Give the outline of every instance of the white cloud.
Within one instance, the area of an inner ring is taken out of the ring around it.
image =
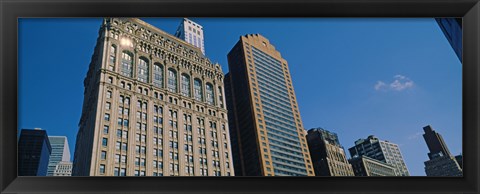
[[[402,75],[396,75],[393,77],[394,79],[391,83],[387,84],[385,82],[381,81],[377,81],[377,82],[374,87],[376,91],[381,90],[387,90],[402,91],[406,89],[411,88],[414,86],[414,82],[407,77]]]
[[[380,81],[379,80],[375,86],[374,85],[375,90],[379,90],[385,87],[386,85],[384,82]]]
[[[418,132],[408,137],[409,141],[410,140],[418,139],[422,134],[422,132]]]

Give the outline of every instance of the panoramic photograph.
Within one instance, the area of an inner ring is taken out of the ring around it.
[[[172,18],[18,18],[18,176],[343,176],[419,176],[440,177],[463,176],[462,129],[462,20],[458,18]]]

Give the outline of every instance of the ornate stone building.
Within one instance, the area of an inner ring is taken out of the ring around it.
[[[73,167],[73,176],[233,176],[231,153],[223,84],[224,76],[220,66],[212,63],[202,54],[201,50],[139,19],[125,18],[105,18],[100,28],[97,42],[84,83],[85,88],[83,109],[79,125]]]

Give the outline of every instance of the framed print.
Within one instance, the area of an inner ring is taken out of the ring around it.
[[[479,115],[479,32],[480,6],[476,0],[453,1],[449,0],[415,1],[282,1],[179,1],[52,1],[1,1],[1,85],[0,89],[1,193],[146,193],[376,193],[478,193]]]

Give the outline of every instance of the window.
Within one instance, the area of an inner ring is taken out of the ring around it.
[[[117,141],[116,144],[116,150],[120,150],[121,144],[122,143]]]
[[[217,89],[218,98],[218,102],[221,108],[224,108],[223,98],[222,89],[223,88],[219,87]]]
[[[197,79],[195,79],[194,82],[194,95],[195,99],[199,101],[203,101],[203,97],[202,93],[203,93],[202,89],[202,85],[201,80]]]
[[[112,94],[112,92],[111,91],[107,91],[107,95],[106,96],[107,98],[111,98]]]
[[[109,126],[105,125],[104,128],[104,134],[108,134],[109,128]]]
[[[101,154],[101,159],[104,160],[106,159],[106,151],[102,151]]]
[[[126,51],[125,51],[123,52],[122,53],[122,57],[121,70],[121,74],[128,77],[132,77],[132,63],[133,65],[132,55]]]
[[[126,169],[125,168],[121,168],[120,172],[120,176],[126,176]]]
[[[190,96],[190,77],[186,74],[182,74],[181,79],[181,92],[183,96],[191,97]]]
[[[139,81],[147,83],[149,79],[148,73],[149,75],[148,68],[148,60],[143,58],[141,58],[139,59],[138,68],[138,76],[137,76]]]
[[[154,76],[153,74],[154,78],[153,82],[154,86],[162,88],[163,86],[163,69],[161,65],[157,63],[155,63],[154,66],[153,70]]]
[[[117,136],[118,138],[122,138],[122,130],[121,129],[117,129]]]
[[[110,119],[110,114],[108,114],[106,113],[104,117],[105,121],[109,121]]]
[[[103,164],[101,164],[99,169],[99,173],[102,174],[106,173],[105,172],[105,165]]]
[[[106,147],[107,145],[108,139],[107,138],[103,138],[102,141],[102,146]]]
[[[213,105],[214,103],[214,95],[213,86],[209,83],[207,83],[206,86],[206,99],[208,104]]]
[[[168,90],[171,92],[177,92],[177,75],[175,71],[176,70],[170,69],[168,71],[169,75],[168,76]]]
[[[117,46],[113,45],[111,46],[110,47],[110,64],[108,66],[108,70],[113,71],[115,68],[115,60],[117,52]]]

